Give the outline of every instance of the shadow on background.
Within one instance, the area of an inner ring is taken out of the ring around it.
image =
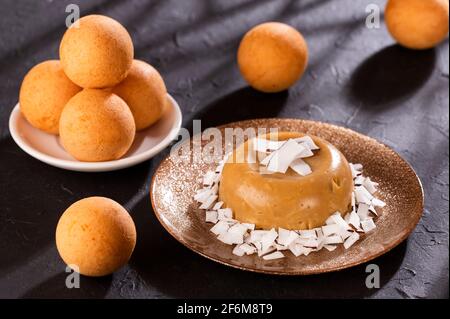
[[[103,196],[112,198],[123,205],[136,195],[137,190],[147,183],[149,179],[150,169],[149,161],[130,168],[111,172],[95,173],[72,172],[47,165],[31,157],[21,150],[14,142],[10,136],[0,141],[0,165],[2,172],[0,182],[1,193],[0,230],[2,237],[0,244],[0,276],[37,254],[54,241],[55,229],[60,216],[69,205],[82,198],[93,196]]]
[[[203,128],[211,127],[233,122],[251,119],[276,117],[282,109],[286,102],[288,95],[288,91],[267,94],[259,92],[249,87],[245,87],[221,98],[204,107],[192,116],[193,119],[201,119]],[[189,123],[187,128],[191,130],[191,120]]]
[[[413,94],[425,83],[432,73],[435,65],[436,55],[435,50],[429,50],[419,51],[406,49],[398,45],[392,45],[376,53],[363,62],[356,70],[353,74],[350,81],[350,92],[353,97],[367,106],[376,110],[389,106],[389,102],[404,99]]]
[[[366,288],[365,281],[367,274],[363,265],[338,272],[312,276],[297,276],[299,277],[265,275],[242,271],[224,266],[209,260],[194,253],[171,237],[158,222],[152,210],[149,198],[145,198],[134,208],[132,213],[137,226],[138,240],[130,265],[149,286],[153,286],[168,297],[189,298],[237,298],[241,297],[264,298],[357,298],[369,296],[378,290],[371,290]],[[407,247],[406,242],[374,261],[381,269],[381,286],[385,285],[400,267]]]
[[[80,288],[76,288],[68,289],[65,284],[65,280],[69,273],[63,272],[57,275],[56,275],[25,293],[21,298],[36,299],[50,299],[54,298],[63,299],[82,299],[91,298],[96,299],[103,298],[107,293],[112,281],[112,276],[92,278],[80,276]]]

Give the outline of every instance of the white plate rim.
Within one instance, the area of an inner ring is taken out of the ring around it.
[[[181,127],[182,121],[182,112],[176,100],[169,94],[167,94],[175,113],[175,120],[169,133],[163,140],[153,147],[143,152],[136,155],[112,161],[98,162],[82,162],[60,159],[41,152],[30,146],[26,143],[19,132],[16,124],[19,116],[21,116],[19,107],[19,103],[17,103],[11,112],[9,119],[9,129],[11,136],[17,145],[25,152],[36,159],[52,166],[72,171],[89,172],[102,172],[118,170],[138,164],[153,157],[160,152],[172,142],[177,136]]]

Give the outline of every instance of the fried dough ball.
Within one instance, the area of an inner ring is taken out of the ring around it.
[[[449,30],[449,0],[389,0],[385,10],[385,20],[389,31],[393,38],[401,45],[411,49],[428,49],[434,47],[446,38]]]
[[[85,89],[76,95],[68,102],[61,115],[60,124],[60,134],[62,146],[66,149],[67,152],[80,161],[88,161],[93,162],[115,160],[123,156],[128,150],[132,144],[135,134],[135,123],[131,112],[128,106],[121,98],[107,90],[91,89]]]
[[[59,60],[50,60],[41,63],[32,68],[25,77],[21,85],[19,97],[20,111],[31,125],[48,133],[55,134],[59,134],[59,122],[62,110],[67,102],[82,89],[75,84],[64,74]]]
[[[73,24],[65,33],[62,39],[59,50],[61,62],[64,70],[68,77],[75,83],[84,88],[102,88],[114,86],[125,78],[131,66],[134,54],[133,44],[130,36],[126,29],[118,22],[111,18],[100,15],[90,15],[79,19],[79,24]]]
[[[108,198],[102,197],[90,197],[78,201],[71,205],[61,216],[56,229],[56,246],[61,257],[67,265],[71,266],[80,273],[87,276],[104,276],[112,273],[127,263],[134,249],[136,242],[136,231],[134,222],[126,210],[118,203]]]
[[[167,100],[167,91],[163,79],[157,70],[147,63],[139,60],[134,60],[127,76],[121,83],[114,87],[113,92],[122,98],[129,106],[135,121],[137,130],[141,130],[150,126],[160,119],[163,113]]]
[[[240,71],[245,80],[255,89],[265,92],[279,92],[287,89],[300,79],[305,70],[308,60],[308,50],[306,42],[300,32],[288,25],[276,22],[267,22],[259,25],[253,28],[245,34],[239,46],[238,53],[238,63]]]

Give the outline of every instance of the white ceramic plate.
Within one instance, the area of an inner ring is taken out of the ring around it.
[[[100,162],[82,162],[75,159],[62,148],[58,136],[45,133],[31,126],[21,114],[19,108],[19,104],[16,105],[11,113],[9,121],[9,127],[11,135],[14,140],[20,148],[33,157],[52,166],[75,171],[92,172],[111,171],[120,169],[135,165],[151,158],[164,149],[173,140],[177,137],[182,121],[182,114],[178,103],[168,94],[169,106],[161,119],[155,124],[145,130],[137,132],[133,144],[128,152],[120,159],[112,161]]]

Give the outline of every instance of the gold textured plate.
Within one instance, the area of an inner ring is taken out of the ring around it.
[[[287,253],[285,258],[267,261],[255,255],[239,257],[232,254],[232,247],[217,240],[209,230],[213,225],[205,222],[204,211],[197,209],[198,205],[193,199],[194,192],[201,187],[201,176],[208,170],[214,169],[216,164],[174,162],[169,157],[163,160],[153,176],[150,193],[154,212],[161,223],[170,234],[187,247],[203,256],[223,264],[244,270],[271,274],[294,275],[314,274],[334,271],[354,266],[366,262],[387,252],[403,241],[412,231],[420,219],[423,209],[423,190],[419,179],[407,162],[391,149],[371,138],[348,129],[324,123],[295,119],[259,119],[232,123],[219,127],[222,131],[226,127],[237,128],[276,128],[280,131],[298,131],[322,137],[335,145],[346,157],[351,162],[364,164],[363,173],[379,183],[378,197],[388,203],[376,221],[377,228],[372,232],[362,235],[360,240],[346,251],[341,244],[332,253],[324,249],[306,256],[294,257],[291,253]]]

